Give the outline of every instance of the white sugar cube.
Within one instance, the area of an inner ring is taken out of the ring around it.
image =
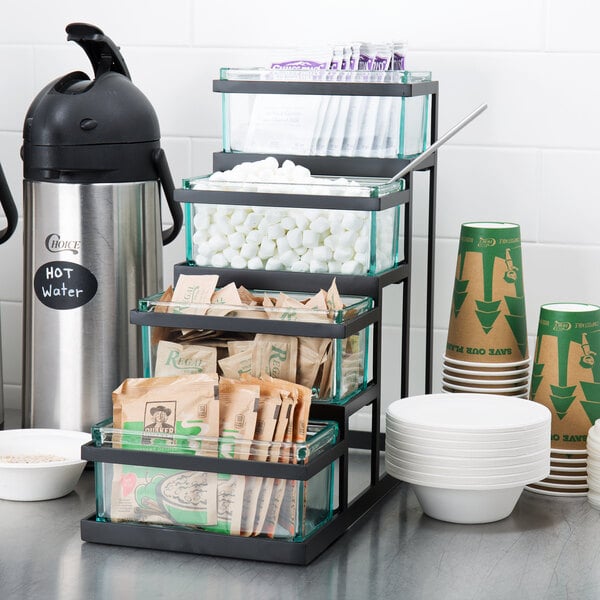
[[[284,254],[286,252],[291,249],[291,247],[288,242],[287,237],[282,237],[278,239],[277,238],[276,243],[278,251],[280,254]]]
[[[248,260],[247,267],[249,269],[257,270],[263,268],[263,262],[258,256],[254,256],[254,257]]]
[[[251,242],[247,242],[243,244],[240,250],[240,255],[247,260],[257,256],[258,248],[258,244]]]
[[[357,212],[352,212],[345,215],[342,221],[342,225],[347,229],[353,231],[358,231],[363,228],[364,222],[364,218],[361,218]]]
[[[365,235],[361,235],[356,239],[355,244],[355,249],[357,253],[365,253],[369,251],[370,246],[370,242],[369,237]]]
[[[218,234],[211,236],[208,243],[210,247],[213,252],[217,252],[228,246],[228,242],[227,238],[222,235]]]
[[[310,229],[304,231],[302,235],[302,244],[307,248],[314,248],[318,246],[320,242],[320,236],[318,232]]]
[[[266,259],[272,257],[275,253],[276,249],[276,245],[274,241],[270,239],[265,239],[260,245],[258,252],[258,256],[262,259]]]
[[[290,230],[286,235],[287,240],[291,248],[295,248],[299,247],[302,243],[302,230],[298,228]]]
[[[331,259],[333,255],[333,251],[330,247],[326,246],[321,246],[313,248],[313,255],[314,259],[321,261],[327,262]]]
[[[225,258],[230,262],[233,257],[239,254],[238,253],[235,248],[234,250],[232,247],[228,246],[228,247],[224,248],[222,253]]]
[[[291,270],[295,272],[308,272],[310,268],[310,264],[304,261],[300,260],[295,262],[291,265]]]
[[[309,220],[308,219],[303,213],[299,212],[299,213],[295,215],[296,227],[301,230],[303,230],[307,228],[309,224]]]
[[[272,240],[276,240],[280,238],[285,235],[285,231],[281,224],[271,224],[268,228],[266,234],[268,238]]]
[[[267,270],[281,270],[283,266],[283,263],[278,259],[280,258],[272,257],[266,261],[265,268]]]
[[[350,260],[343,263],[341,270],[342,274],[359,274],[364,271],[363,265],[354,260]]]
[[[239,209],[235,209],[231,215],[230,220],[232,226],[240,225],[245,221],[247,214],[246,210],[238,208]]]
[[[310,262],[310,272],[317,273],[324,273],[328,272],[328,266],[327,262],[318,260],[313,258]]]
[[[325,246],[326,247],[331,249],[332,251],[336,249],[339,244],[340,240],[339,236],[334,235],[330,235],[325,238],[323,242]]]
[[[228,236],[228,241],[231,248],[237,249],[241,248],[245,241],[245,236],[243,232],[236,231]]]
[[[242,269],[246,268],[247,264],[247,263],[246,259],[245,259],[239,255],[235,255],[231,260],[230,263],[232,268],[238,269]]]
[[[354,255],[353,249],[347,246],[339,246],[334,250],[333,257],[336,261],[344,263],[350,260]]]
[[[280,223],[282,228],[287,231],[287,230],[294,229],[296,226],[296,221],[293,217],[288,215],[282,218]]]
[[[330,221],[323,216],[319,216],[310,223],[310,229],[320,234],[325,233],[330,227]]]
[[[264,233],[257,229],[258,230],[253,230],[247,233],[246,237],[246,241],[249,243],[254,243],[258,245],[264,238]]]
[[[211,261],[211,265],[216,268],[221,268],[226,267],[229,263],[229,262],[225,256],[221,253],[218,253],[213,255]]]
[[[298,259],[298,255],[291,249],[286,252],[280,255],[280,261],[285,267],[290,268]]]
[[[262,218],[261,214],[255,211],[248,214],[245,221],[245,225],[251,229],[253,229],[257,227],[260,222]]]

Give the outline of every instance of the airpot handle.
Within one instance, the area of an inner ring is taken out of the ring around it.
[[[16,227],[18,219],[18,212],[3,171],[0,164],[0,203],[5,213],[7,220],[7,227],[1,230],[0,231],[0,245],[10,238]]]
[[[158,176],[165,195],[166,201],[173,220],[173,225],[169,228],[162,231],[163,245],[167,245],[175,239],[181,229],[183,222],[183,215],[180,203],[174,200],[174,184],[173,180],[165,153],[163,149],[159,148],[153,152],[152,157],[155,167]]]
[[[66,26],[67,38],[68,41],[74,41],[81,46],[86,53],[92,64],[96,78],[100,75],[106,72],[111,71],[119,73],[131,79],[129,71],[119,49],[109,37],[105,36],[103,32],[98,27],[84,23],[72,23]]]

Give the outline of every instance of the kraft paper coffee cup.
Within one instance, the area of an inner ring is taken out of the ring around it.
[[[600,416],[600,306],[575,303],[543,304],[540,312],[530,391],[530,398],[547,406],[552,414],[552,447],[565,452],[585,449],[588,430]]]
[[[446,350],[446,357],[474,363],[511,363],[528,359],[528,350],[521,249],[520,226],[512,223],[476,222],[462,224],[461,229]]]

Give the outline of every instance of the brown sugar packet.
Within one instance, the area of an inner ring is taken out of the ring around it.
[[[253,348],[249,348],[249,349],[235,354],[218,361],[218,365],[224,377],[239,379],[242,374],[252,372],[254,351]]]
[[[154,376],[171,376],[183,374],[206,373],[216,373],[217,369],[217,348],[204,346],[188,344],[183,345],[172,342],[161,340],[157,347]]]
[[[267,461],[269,456],[270,443],[273,439],[281,406],[281,397],[277,390],[265,389],[261,385],[261,395],[259,403],[257,424],[250,457],[251,460]],[[241,535],[246,537],[252,534],[261,490],[263,481],[263,477],[246,476],[241,526]]]
[[[221,458],[247,459],[250,451],[250,441],[253,437],[256,423],[259,397],[259,386],[241,385],[234,388],[229,382],[219,388],[220,404],[220,433],[219,454]],[[217,477],[217,526],[205,528],[210,531],[235,535],[240,535],[243,506],[245,479],[244,475],[234,475],[226,473],[219,473]]]
[[[325,338],[317,338],[302,336],[298,338],[297,373],[295,381],[311,388],[315,386],[318,372],[324,355],[332,340]],[[277,304],[278,308],[290,308],[284,313],[280,313],[278,316],[287,320],[296,320],[316,322],[326,322],[330,321],[327,302],[327,293],[322,290],[302,303],[295,299],[282,293],[278,299]]]
[[[262,375],[261,379],[266,382],[271,384],[277,388],[280,388],[290,393],[297,401],[293,414],[293,419],[292,436],[291,441],[296,442],[306,442],[307,429],[312,397],[312,390],[309,388],[296,383],[292,383],[284,380],[273,378],[267,375]]]
[[[252,349],[255,340],[232,340],[226,342],[229,356],[234,356],[244,351]]]
[[[219,383],[220,427],[219,434],[222,439],[220,445],[219,453],[222,458],[249,459],[250,443],[254,436],[257,418],[257,413],[260,396],[260,386],[239,382],[235,386],[226,380]]]
[[[178,305],[170,308],[169,312],[179,313],[200,314],[205,314],[207,310],[216,287],[218,280],[218,275],[180,275],[178,279],[173,293],[172,302]]]
[[[272,539],[275,535],[277,525],[287,485],[286,479],[275,479],[267,512],[263,527],[263,532]],[[280,448],[278,462],[281,463],[289,463],[291,459],[292,444],[293,438],[293,426],[294,416],[297,400],[292,399],[284,440],[285,444]]]
[[[264,334],[257,334],[255,337],[252,358],[252,367],[251,374],[259,378],[263,373],[275,377],[290,381],[296,381],[298,342],[297,338],[292,336],[288,336]]]
[[[292,441],[295,443],[305,443],[307,436],[308,422],[312,397],[312,390],[304,386],[263,376],[268,381],[290,391],[293,389],[297,393],[298,403],[294,411],[293,423],[293,432]],[[297,526],[296,519],[296,515],[298,492],[298,486],[304,483],[294,480],[286,480],[285,493],[281,505],[278,520],[280,525],[292,535],[294,534]],[[292,452],[290,456],[291,461],[296,462]]]
[[[279,412],[278,419],[273,438],[273,442],[269,454],[269,462],[278,462],[282,444],[284,441],[290,418],[290,415],[293,420],[292,408],[293,404],[293,399],[290,395],[282,399],[281,408]],[[253,531],[253,537],[263,533],[267,516],[270,506],[274,485],[276,480],[271,477],[264,477],[262,483],[256,509]]]
[[[216,291],[212,295],[210,301],[211,305],[224,305],[228,308],[219,308],[211,306],[208,310],[206,314],[221,316],[224,316],[236,309],[232,308],[232,307],[244,305],[238,292],[236,285],[233,282]]]
[[[168,312],[179,314],[183,313],[190,314],[204,315],[207,311],[218,281],[218,275],[180,275],[177,281],[174,291],[172,301],[173,305],[170,308]],[[181,332],[186,333],[191,330],[186,329]]]
[[[262,298],[254,295],[248,290],[243,286],[238,286],[238,293],[243,303],[251,306],[256,305],[260,305],[262,302]]]
[[[327,308],[331,311],[338,311],[344,308],[344,304],[339,294],[337,287],[335,277],[332,281],[332,283],[326,293]]]
[[[171,302],[174,290],[172,286],[169,286],[163,293],[154,308],[154,313],[164,313],[168,312],[169,307],[164,305],[163,303]],[[167,339],[169,328],[160,326],[152,327],[151,343],[153,347],[162,339]]]

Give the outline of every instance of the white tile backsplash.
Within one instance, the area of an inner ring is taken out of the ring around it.
[[[581,151],[543,151],[542,156],[542,204],[540,208],[540,242],[597,246],[600,239],[598,228],[600,221],[600,191],[598,185],[598,167],[600,163],[600,151],[589,152]],[[560,176],[564,173],[572,176]]]
[[[547,0],[546,33],[546,50],[558,52],[598,52],[600,48],[600,42],[597,25],[600,19],[600,5],[593,0],[571,0],[567,3],[560,0]]]
[[[212,80],[218,78],[220,67],[265,65],[281,49],[300,45],[304,50],[348,39],[405,39],[408,43],[407,68],[431,71],[440,84],[438,131],[443,132],[481,103],[488,102],[488,110],[440,150],[437,192],[433,372],[440,373],[454,279],[460,223],[480,219],[514,221],[521,225],[528,331],[534,340],[540,304],[555,301],[600,302],[600,281],[595,274],[600,260],[600,239],[597,234],[600,211],[594,176],[600,156],[600,121],[595,116],[592,100],[600,94],[600,41],[595,30],[600,8],[590,0],[541,0],[482,3],[475,0],[416,2],[386,0],[379,10],[365,10],[365,3],[351,0],[345,3],[312,0],[302,6],[270,0],[226,0],[209,6],[196,0],[166,3],[155,0],[89,2],[30,0],[6,3],[0,23],[0,72],[3,82],[3,101],[0,105],[0,157],[17,204],[21,207],[22,166],[19,153],[24,115],[36,94],[48,81],[74,70],[92,71],[86,55],[76,44],[66,41],[65,26],[74,21],[93,22],[120,47],[134,82],[154,105],[161,127],[162,141],[177,186],[182,178],[211,172],[213,152],[221,150],[221,95],[212,92]],[[0,248],[0,290],[6,406],[19,403],[22,272],[22,224],[10,241]],[[414,175],[412,315],[410,393],[423,393],[428,174]],[[383,403],[398,396],[396,344],[401,331],[401,285],[386,290],[384,310]],[[172,282],[173,264],[185,260],[184,232],[164,250],[165,283]],[[434,379],[434,391],[439,391],[440,376]]]

